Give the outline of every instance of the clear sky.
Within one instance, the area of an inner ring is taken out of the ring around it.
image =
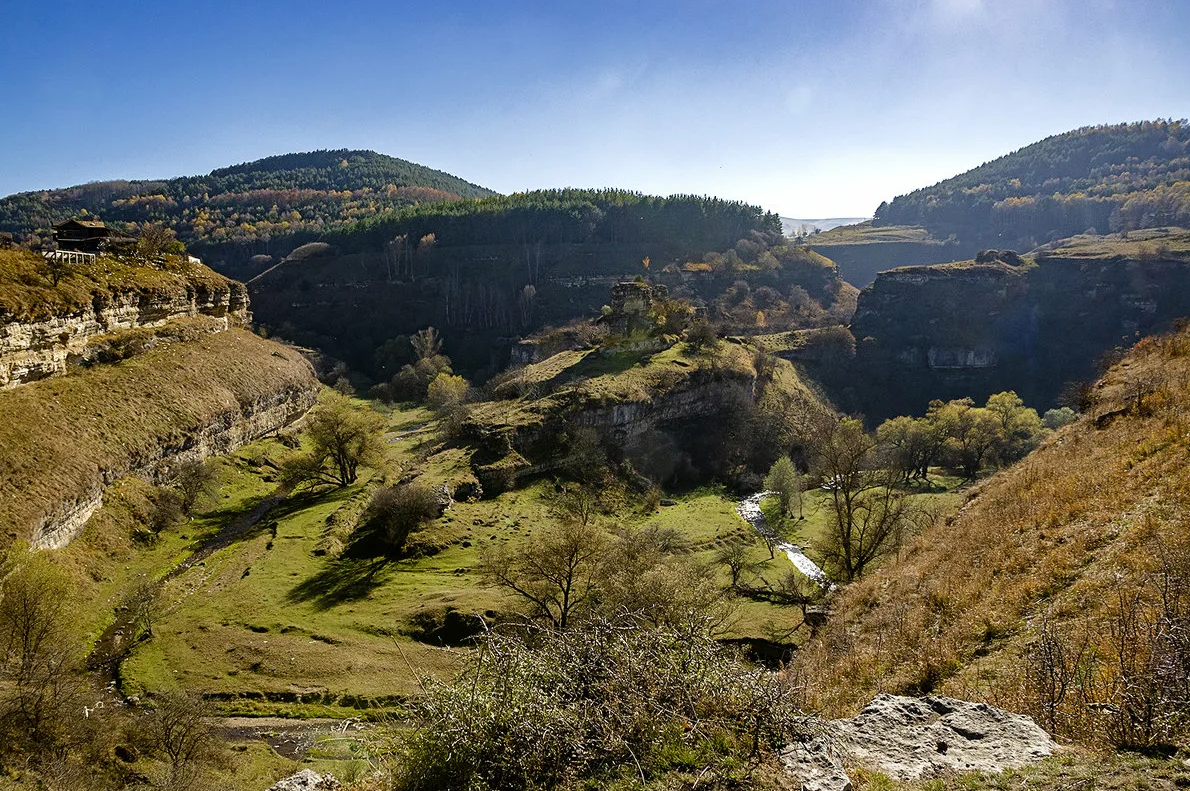
[[[329,148],[368,148],[438,168],[502,192],[548,187],[624,187],[657,194],[698,193],[745,200],[792,217],[869,216],[880,201],[957,173],[1043,137],[1087,124],[1190,116],[1190,1],[1177,0],[614,0],[513,2],[504,0],[152,2],[8,0],[0,31],[0,195],[104,179],[184,176],[277,153]]]

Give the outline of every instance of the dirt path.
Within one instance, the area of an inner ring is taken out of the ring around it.
[[[165,584],[205,560],[218,550],[230,545],[254,528],[277,506],[287,498],[293,488],[283,483],[247,514],[241,516],[212,535],[201,541],[183,561],[171,569],[154,584],[152,594],[154,598],[159,596]],[[98,675],[104,687],[118,696],[121,664],[134,647],[135,613],[126,608],[117,608],[115,621],[101,634],[87,660],[87,667]]]

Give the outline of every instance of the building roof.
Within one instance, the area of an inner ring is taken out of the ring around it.
[[[55,229],[61,228],[70,225],[77,225],[84,228],[95,229],[103,229],[107,227],[103,221],[81,220],[76,220],[72,219],[55,225],[52,227]]]

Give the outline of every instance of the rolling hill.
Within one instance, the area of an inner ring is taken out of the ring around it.
[[[254,254],[265,253],[282,238],[290,240],[282,253],[307,240],[302,234],[320,234],[373,214],[414,205],[488,196],[496,193],[446,173],[377,152],[341,149],[279,155],[212,171],[205,175],[156,180],[94,182],[67,188],[21,193],[0,200],[0,232],[12,232],[18,239],[47,238],[51,224],[88,213],[117,224],[156,222],[172,227],[196,254],[214,259],[243,260]]]
[[[1184,120],[1156,121],[1087,127],[1052,136],[932,186],[913,191],[881,205],[875,212],[874,226],[902,225],[922,226],[940,240],[955,235],[960,242],[986,247],[1028,249],[1043,243],[1093,230],[1104,233],[1172,225],[1190,226],[1190,126]]]

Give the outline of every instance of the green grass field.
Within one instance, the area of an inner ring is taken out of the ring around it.
[[[224,713],[340,716],[357,715],[356,706],[391,708],[418,689],[418,675],[448,676],[468,649],[439,647],[414,640],[408,634],[419,619],[434,621],[450,608],[469,613],[508,612],[518,604],[501,592],[484,588],[475,571],[482,545],[530,540],[536,530],[556,520],[553,482],[541,481],[491,500],[456,503],[426,531],[424,539],[442,548],[436,555],[398,562],[321,554],[331,515],[357,507],[381,473],[368,471],[353,487],[292,496],[249,534],[166,584],[152,638],[139,644],[123,667],[124,684],[131,695],[183,689],[214,695]],[[107,582],[113,590],[136,574],[159,577],[183,556],[189,543],[253,508],[275,485],[275,465],[288,450],[276,441],[265,439],[221,462],[221,492],[199,517],[180,530],[171,532]],[[769,561],[763,544],[734,510],[734,501],[718,488],[694,491],[652,514],[627,513],[619,521],[627,527],[670,527],[683,535],[684,551],[707,563],[730,541],[751,540],[756,559],[775,567],[789,562],[780,556]],[[421,473],[430,483],[462,474],[468,469],[464,452],[455,449],[420,460],[415,433],[390,444],[397,464],[405,473]],[[729,636],[761,637],[801,615],[767,603],[743,602]],[[423,423],[424,412],[395,409],[388,414],[391,438]],[[115,599],[100,596],[90,619],[99,625]]]
[[[485,588],[476,570],[482,546],[531,540],[535,532],[559,519],[555,482],[542,479],[493,499],[455,503],[415,539],[435,553],[402,561],[340,555],[348,533],[377,484],[414,475],[430,485],[466,480],[472,475],[468,450],[438,448],[430,413],[422,408],[383,407],[359,399],[356,404],[381,411],[386,421],[385,444],[390,460],[385,470],[367,470],[348,488],[291,494],[252,530],[164,584],[151,639],[138,643],[122,666],[122,681],[129,694],[144,695],[182,688],[211,696],[225,714],[341,717],[399,710],[403,698],[419,691],[419,676],[451,676],[469,649],[444,647],[413,639],[424,625],[441,623],[448,610],[494,615],[515,610],[519,603],[501,591]],[[131,543],[126,526],[144,518],[152,489],[134,478],[119,482],[81,538],[57,553],[83,583],[79,615],[92,639],[110,624],[124,592],[141,580],[160,580],[202,541],[247,514],[278,488],[280,464],[294,451],[276,437],[257,441],[218,461],[218,486],[190,522],[165,530],[151,546]],[[792,566],[783,555],[770,558],[764,543],[735,511],[735,499],[719,487],[709,487],[673,496],[673,503],[648,514],[631,505],[607,519],[628,528],[654,527],[675,530],[682,538],[681,552],[708,564],[729,543],[746,540],[763,577],[777,580]],[[742,599],[726,637],[763,638],[786,632],[801,621],[800,609]],[[783,526],[790,540],[812,546],[827,524],[826,492],[815,490],[805,495],[805,520],[786,520]],[[957,481],[938,481],[947,493]]]

